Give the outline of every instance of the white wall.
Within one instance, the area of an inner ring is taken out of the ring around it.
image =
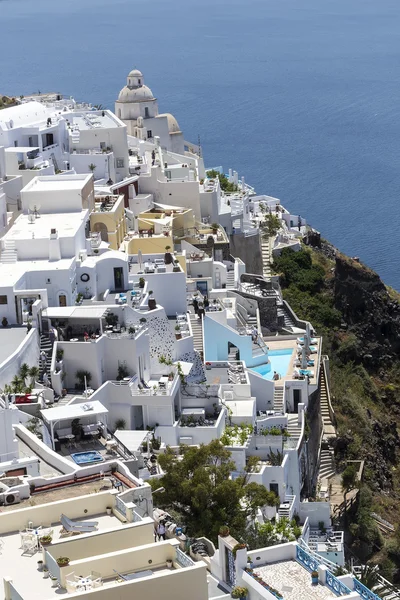
[[[304,522],[307,516],[312,527],[317,527],[320,521],[323,521],[326,527],[330,525],[330,502],[301,502],[299,507],[300,511],[299,514],[301,522]]]
[[[20,345],[11,356],[1,363],[0,368],[0,387],[4,389],[4,385],[9,384],[13,377],[18,373],[20,366],[24,363],[33,366],[38,364],[39,356],[40,352],[39,347],[39,338],[37,329],[32,328]]]

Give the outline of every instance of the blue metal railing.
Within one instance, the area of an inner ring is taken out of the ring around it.
[[[339,596],[351,594],[351,590],[343,583],[338,579],[328,570],[326,573],[326,586],[330,589],[337,595]]]
[[[363,600],[381,600],[381,598],[370,590],[365,586],[358,580],[354,578],[354,591],[356,591],[360,595]]]
[[[296,548],[296,557],[299,562],[310,572],[319,570],[318,569],[319,564],[318,560],[309,554],[298,545]]]

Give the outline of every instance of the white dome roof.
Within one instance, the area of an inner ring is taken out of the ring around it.
[[[145,85],[141,85],[143,86],[133,88],[126,86],[120,91],[118,99],[119,102],[131,102],[129,103],[143,102],[155,100],[155,99],[150,88]]]
[[[128,75],[128,77],[143,77],[143,74],[137,69],[133,69]]]
[[[169,133],[174,132],[180,132],[180,128],[178,123],[176,119],[172,114],[168,113],[165,113],[157,115],[157,118],[167,117],[168,127]]]

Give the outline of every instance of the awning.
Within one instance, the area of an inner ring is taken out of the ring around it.
[[[53,319],[81,318],[90,319],[100,319],[108,312],[106,307],[96,305],[96,306],[85,305],[83,306],[50,307],[43,311],[43,317]]]
[[[177,206],[165,204],[154,202],[154,205],[159,207],[163,209],[170,210],[188,210],[187,207]]]
[[[109,410],[99,401],[88,402],[73,404],[69,404],[52,408],[45,409],[40,411],[44,420],[48,423],[52,423],[79,418],[89,417],[94,415],[107,414]]]
[[[114,435],[130,452],[134,453],[139,451],[143,443],[149,436],[149,431],[123,430],[115,430]]]

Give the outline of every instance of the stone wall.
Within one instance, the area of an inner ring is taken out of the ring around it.
[[[246,265],[246,269],[250,272],[262,275],[263,269],[260,241],[259,235],[250,236],[245,238],[244,234],[235,234],[230,236],[230,252],[232,256],[240,258]]]

